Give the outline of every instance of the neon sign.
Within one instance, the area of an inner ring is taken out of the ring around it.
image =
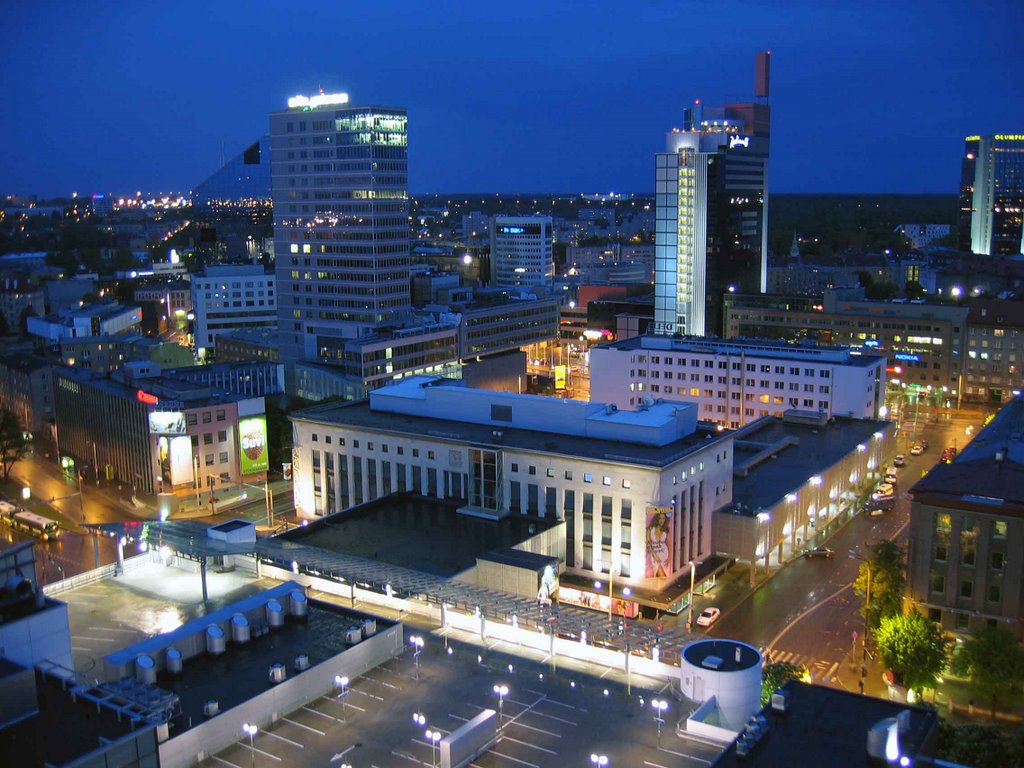
[[[348,103],[349,98],[347,93],[326,94],[322,93],[310,97],[299,95],[289,98],[287,103],[289,108],[316,108],[322,106],[336,105]]]
[[[750,136],[741,136],[733,135],[735,136],[730,136],[729,147],[731,149],[738,146],[745,148],[749,148]]]
[[[906,353],[897,353],[893,356],[898,360],[916,362],[920,360],[919,355]]]
[[[138,389],[136,393],[137,400],[142,403],[150,405],[155,405],[159,403],[159,398],[156,396],[141,389]]]

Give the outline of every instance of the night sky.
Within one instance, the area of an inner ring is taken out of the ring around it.
[[[0,192],[50,194],[188,190],[267,130],[268,115],[296,93],[348,91],[353,102],[405,106],[410,114],[410,188],[412,192],[653,191],[653,155],[664,148],[664,132],[681,123],[681,108],[698,98],[711,105],[752,98],[754,52],[772,49],[772,190],[783,192],[956,192],[964,135],[1024,131],[1024,50],[1018,42],[1024,26],[1024,1],[944,0],[887,2],[728,0],[633,2],[368,2],[330,1],[60,2],[6,2],[0,36],[2,86]]]

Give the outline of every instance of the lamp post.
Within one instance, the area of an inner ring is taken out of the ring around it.
[[[862,649],[860,689],[863,695],[866,674],[867,644],[867,638],[870,627],[869,621],[870,617],[872,570],[871,559],[860,556],[851,551],[849,556],[864,563],[867,571],[864,618],[864,629],[861,637]]]
[[[501,685],[495,684],[492,690],[498,696],[499,712],[499,728],[501,728],[503,724],[503,703],[504,697],[508,695],[509,690],[507,685]]]
[[[693,620],[693,607],[694,599],[695,577],[695,561],[691,560],[689,561],[690,571],[690,585],[689,600],[687,624],[687,631],[692,630]]]
[[[432,756],[432,767],[437,765],[437,759],[435,755],[435,751],[438,747],[438,743],[442,737],[440,731],[428,729],[425,732],[425,737],[431,742]]]
[[[420,652],[424,646],[424,639],[419,635],[410,637],[410,643],[414,648],[413,656],[414,660],[414,676],[417,681],[419,678],[419,665],[418,661]]]
[[[609,760],[607,756],[602,754],[600,755],[593,752],[590,756],[590,761],[593,765],[600,766],[605,766],[609,765]]]
[[[347,676],[335,676],[334,681],[336,686],[342,688],[338,698],[342,701],[343,709],[342,722],[346,721],[345,715],[347,707],[346,705],[348,689],[349,679]]]
[[[660,740],[661,728],[664,721],[663,714],[668,709],[668,701],[661,699],[655,699],[651,701],[652,707],[655,711],[655,720],[657,724],[657,731],[658,745],[660,748]]]
[[[243,723],[243,732],[249,736],[250,743],[251,765],[255,768],[255,760],[254,737],[258,730],[257,724]]]

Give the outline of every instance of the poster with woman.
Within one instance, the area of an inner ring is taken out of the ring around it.
[[[671,574],[672,568],[673,519],[669,507],[647,507],[646,512],[646,561],[645,576],[648,578],[665,577]]]

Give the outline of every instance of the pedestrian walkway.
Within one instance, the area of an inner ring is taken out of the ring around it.
[[[786,663],[805,668],[812,682],[824,684],[828,684],[837,678],[840,665],[839,661],[820,660],[810,656],[779,650],[773,650],[769,655],[770,663]]]

